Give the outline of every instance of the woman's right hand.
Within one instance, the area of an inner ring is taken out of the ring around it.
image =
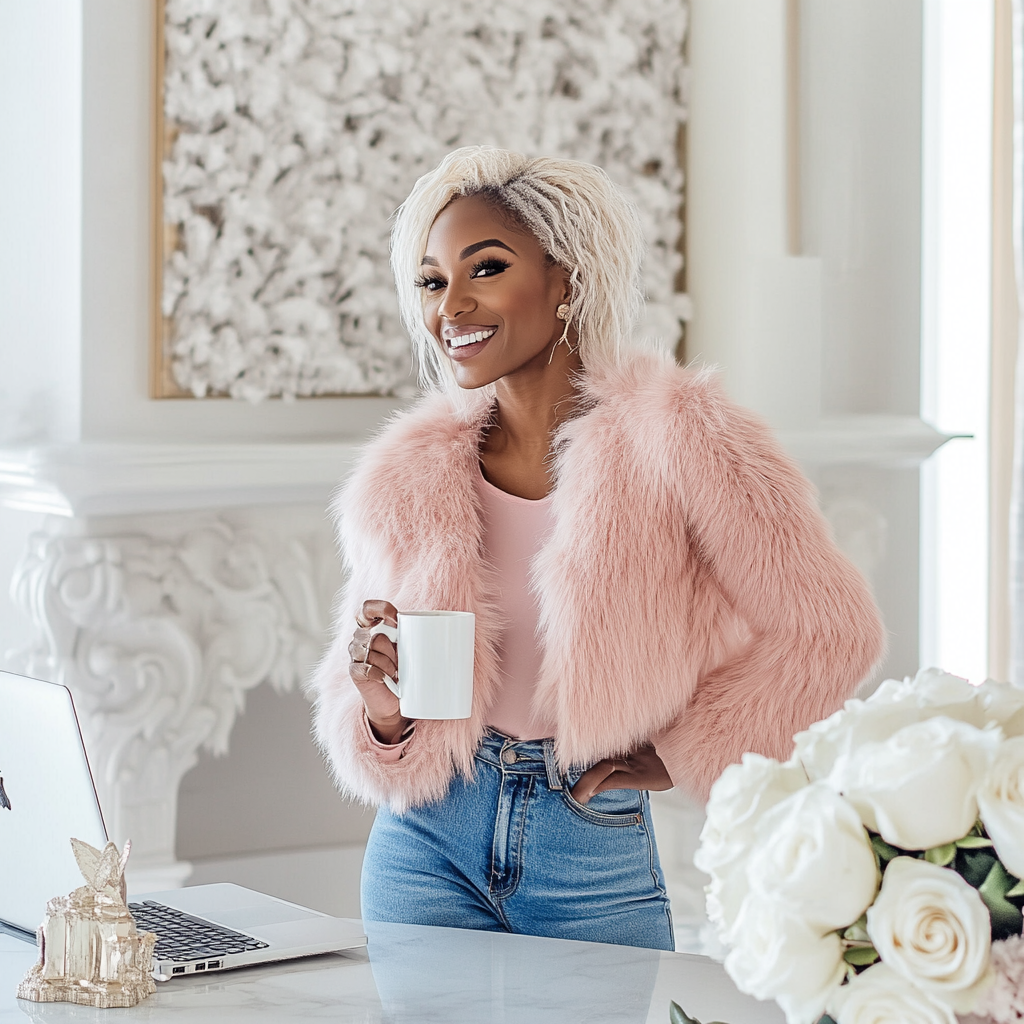
[[[371,637],[371,628],[381,622],[397,628],[397,610],[390,602],[379,600],[367,600],[356,616],[358,626],[349,645],[350,662],[349,667],[350,676],[362,696],[368,721],[375,736],[383,744],[396,744],[411,721],[400,714],[398,699],[382,680],[385,675],[397,681],[398,671],[396,646],[387,636],[380,634]]]

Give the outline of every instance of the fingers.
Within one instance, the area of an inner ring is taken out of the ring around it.
[[[373,649],[365,660],[353,660],[348,667],[351,678],[358,684],[366,679],[381,684],[385,675],[389,676],[392,680],[396,680],[397,671],[392,660],[385,655]]]
[[[386,600],[366,600],[356,616],[359,627],[368,628],[382,621],[393,627],[397,627],[397,610],[394,605]]]
[[[586,804],[596,793],[601,791],[602,785],[618,770],[623,762],[607,759],[600,761],[582,774],[577,782],[570,791],[572,798],[581,804]]]
[[[348,647],[351,662],[356,664],[369,663],[377,665],[385,673],[393,678],[397,678],[397,651],[394,643],[381,633],[371,637],[368,629],[357,629]]]
[[[372,662],[352,662],[349,667],[350,678],[358,690],[366,710],[367,716],[372,723],[387,723],[401,720],[399,699],[395,696],[383,681],[384,669]],[[373,653],[372,658],[379,657]]]
[[[582,774],[570,793],[573,799],[585,805],[595,795],[608,789],[631,789],[655,791],[663,791],[673,788],[674,783],[654,746],[648,745],[632,752],[625,757],[617,759],[604,759]]]

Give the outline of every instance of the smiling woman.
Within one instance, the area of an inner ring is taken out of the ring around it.
[[[648,791],[680,786],[703,798],[722,769],[750,750],[785,757],[794,733],[835,710],[871,670],[885,645],[877,611],[862,576],[836,549],[809,486],[760,422],[725,398],[714,379],[635,345],[631,333],[641,309],[641,238],[634,209],[600,169],[580,162],[534,159],[486,147],[456,150],[418,183],[396,218],[392,258],[403,318],[417,349],[426,397],[373,441],[335,504],[349,573],[334,644],[317,672],[316,731],[342,790],[380,806],[363,862],[363,917],[672,948],[670,912],[651,824]],[[476,617],[472,713],[464,720],[410,720],[384,678],[401,675],[397,646],[376,627],[397,624],[399,609],[470,610]]]

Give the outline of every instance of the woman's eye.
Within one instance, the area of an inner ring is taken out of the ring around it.
[[[442,278],[436,277],[426,277],[420,276],[414,282],[415,287],[424,289],[429,292],[434,292],[445,286],[445,282]]]
[[[508,268],[511,264],[504,260],[499,258],[490,258],[481,261],[473,266],[470,276],[472,278],[493,276],[501,273]]]

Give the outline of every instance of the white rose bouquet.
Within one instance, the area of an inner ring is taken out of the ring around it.
[[[790,1024],[813,1024],[823,1018],[847,1024],[888,1021],[954,1024],[958,1016],[971,1014],[1003,1024],[1024,1020],[1024,918],[1024,690],[990,681],[978,687],[932,668],[902,682],[887,679],[868,700],[849,700],[843,710],[796,736],[793,757],[784,764],[751,753],[725,771],[713,788],[695,864],[712,877],[706,893],[709,916],[729,950],[724,966],[742,992],[778,1002]]]

